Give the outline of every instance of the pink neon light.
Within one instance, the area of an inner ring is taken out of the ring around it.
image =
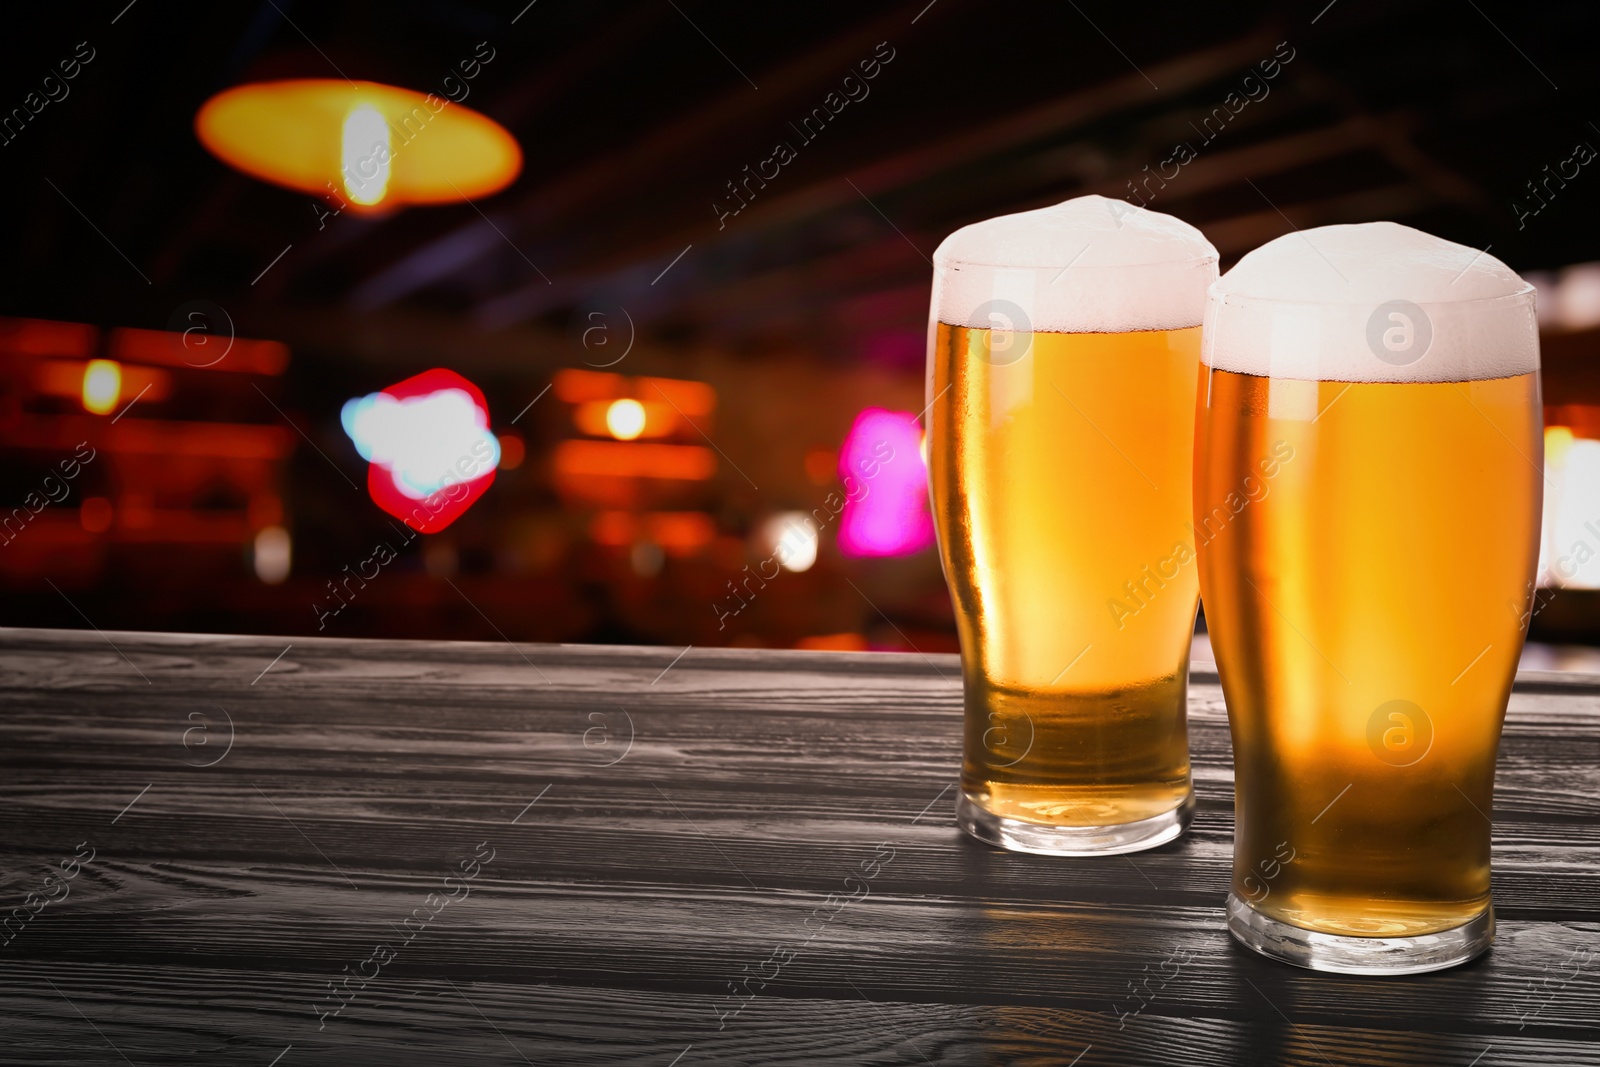
[[[927,474],[921,453],[921,429],[915,414],[870,407],[858,414],[841,447],[839,473],[844,485],[846,500],[838,532],[839,551],[848,556],[875,557],[903,555],[923,549],[934,541],[934,530],[928,504]]]

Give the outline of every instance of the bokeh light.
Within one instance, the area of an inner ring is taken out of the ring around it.
[[[120,364],[112,360],[96,359],[86,363],[82,383],[82,400],[85,410],[95,414],[106,414],[115,409],[121,393],[122,373]]]
[[[366,206],[376,205],[383,200],[388,187],[390,171],[390,147],[387,125],[382,114],[370,105],[364,104],[352,109],[345,119],[342,131],[342,162],[341,171],[346,195],[352,202]]]
[[[259,580],[269,585],[282,583],[290,574],[292,553],[290,533],[280,525],[266,527],[257,532],[253,542],[252,561],[254,572]]]
[[[839,551],[848,556],[871,557],[906,555],[932,545],[935,535],[928,505],[926,468],[922,452],[922,430],[915,414],[870,407],[858,414],[840,449],[839,474],[844,484],[846,498],[838,534]]]
[[[644,407],[636,400],[625,398],[611,402],[606,411],[606,426],[611,435],[620,440],[632,440],[640,436],[645,427],[646,415]]]
[[[380,507],[426,534],[442,530],[464,513],[492,482],[501,457],[499,439],[488,429],[489,413],[482,392],[464,377],[445,369],[434,369],[372,394],[346,401],[341,411],[341,423],[358,451],[369,463],[369,492]]]
[[[196,133],[205,147],[225,163],[256,178],[334,201],[334,194],[359,208],[456,202],[488,196],[510,184],[522,168],[522,150],[513,136],[497,122],[474,110],[433,95],[374,82],[337,79],[295,79],[245,84],[227,89],[204,102],[195,119]]]
[[[799,511],[777,513],[769,518],[758,527],[759,549],[786,570],[793,572],[803,572],[810,569],[817,561],[819,546],[819,532],[816,523],[808,513]]]

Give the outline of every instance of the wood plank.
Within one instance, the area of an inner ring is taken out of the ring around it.
[[[1559,1067],[1593,1064],[1593,1046],[1575,1038],[1511,1033],[1494,1037],[1492,1058],[1483,1056],[1487,1042],[1449,1029],[1408,1032],[1365,1026],[1333,1028],[1275,1016],[1201,1020],[1144,1012],[1119,1024],[1100,1013],[1057,1007],[927,1004],[854,996],[849,999],[762,996],[719,1032],[714,1000],[693,995],[401,976],[319,1031],[281,1008],[304,990],[278,975],[242,975],[224,970],[148,970],[110,966],[67,968],[43,966],[27,984],[0,979],[0,998],[23,1005],[7,1034],[29,1048],[54,1041],[52,1063],[72,1066],[119,1062],[74,1006],[141,1063],[193,1062],[196,1056],[265,1064],[292,1043],[282,1067],[296,1062],[359,1065],[456,1062],[600,1064],[695,1064],[1067,1064],[1081,1053],[1080,1065],[1280,1064],[1313,1067],[1359,1063],[1399,1067],[1533,1062]],[[39,979],[47,977],[61,989],[70,1004]]]
[[[936,656],[661,649],[296,639],[270,638],[0,631],[0,900],[19,900],[83,840],[97,851],[63,899],[46,907],[0,951],[6,1043],[24,1061],[115,1062],[108,1039],[138,1064],[220,1057],[266,1063],[291,1043],[293,1062],[640,1062],[725,1063],[1046,1063],[1336,1063],[1593,1063],[1600,1031],[1600,679],[1527,675],[1514,691],[1498,773],[1494,839],[1500,940],[1489,957],[1454,971],[1402,980],[1315,975],[1260,960],[1233,944],[1222,927],[1233,831],[1226,711],[1213,673],[1195,674],[1190,719],[1200,806],[1192,833],[1140,856],[1068,861],[1000,852],[963,838],[949,816],[959,752],[959,663]],[[313,1002],[384,942],[396,958],[322,1031]],[[483,841],[495,852],[461,900],[419,913]],[[823,905],[876,855],[882,861],[863,898],[831,912]],[[773,977],[741,1011],[729,985],[760,974]],[[1156,995],[1136,1014],[1135,983]]]

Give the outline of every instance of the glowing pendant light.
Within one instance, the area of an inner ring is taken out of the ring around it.
[[[256,178],[321,197],[333,195],[359,208],[373,209],[474,199],[497,192],[516,178],[522,166],[522,152],[514,137],[502,126],[481,113],[438,96],[382,84],[331,79],[296,79],[245,84],[221,92],[203,104],[196,117],[196,133],[206,148],[224,162]]]
[[[389,182],[391,152],[387,124],[380,112],[368,105],[360,105],[350,112],[343,125],[341,171],[346,195],[351,201],[364,206],[373,206],[383,201]]]

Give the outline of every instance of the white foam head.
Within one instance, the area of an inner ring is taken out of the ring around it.
[[[1437,382],[1482,380],[1534,372],[1540,367],[1533,287],[1493,256],[1393,222],[1319,227],[1284,235],[1247,254],[1209,289],[1202,340],[1202,361],[1217,369],[1281,378],[1362,382]]]
[[[953,325],[1053,332],[1123,332],[1194,327],[1202,321],[1206,288],[1217,276],[1217,252],[1198,229],[1174,217],[1093,194],[1072,199],[1046,208],[997,217],[966,226],[949,235],[934,252],[933,319]]]

